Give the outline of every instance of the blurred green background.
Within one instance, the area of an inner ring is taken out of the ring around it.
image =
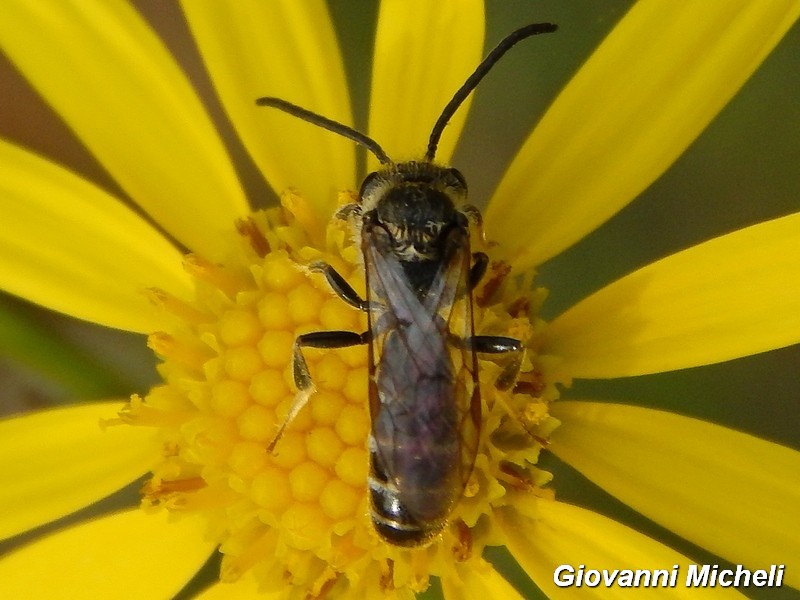
[[[544,314],[552,318],[578,300],[628,272],[654,260],[717,235],[800,209],[800,84],[800,27],[795,26],[753,77],[678,162],[636,200],[597,231],[540,268],[539,283],[551,290]],[[487,0],[487,47],[493,46],[508,32],[530,22],[551,21],[560,25],[558,33],[524,42],[507,55],[477,89],[470,117],[453,162],[468,178],[472,202],[483,206],[516,150],[561,88],[633,2],[618,0]],[[143,392],[157,380],[153,358],[140,337],[74,321],[9,297],[0,296],[0,413],[6,414],[84,399]],[[665,374],[608,381],[578,382],[563,396],[634,402],[702,418],[800,449],[800,348],[793,347],[722,364]],[[5,60],[0,56],[0,134],[51,157],[115,192],[119,188]],[[143,0],[135,3],[159,31],[194,80],[226,134],[254,203],[263,203],[271,197],[233,135],[215,101],[179,9],[171,1]],[[357,126],[365,130],[369,95],[370,61],[377,1],[329,0],[347,62]],[[717,561],[624,508],[552,458],[544,462],[557,473],[555,484],[559,498],[597,507],[664,540],[700,560]],[[800,594],[786,589],[747,592],[761,598],[800,598]],[[536,590],[522,580],[520,587],[533,598]]]

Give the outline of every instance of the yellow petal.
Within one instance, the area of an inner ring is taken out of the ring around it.
[[[565,503],[540,501],[537,505],[538,519],[534,520],[509,511],[500,514],[499,521],[509,539],[508,546],[515,558],[549,598],[630,598],[633,591],[638,598],[745,598],[732,588],[712,587],[697,589],[686,589],[685,579],[688,568],[694,561],[642,534],[600,514]],[[579,568],[602,570],[629,569],[666,570],[668,574],[650,582],[661,583],[671,575],[675,564],[678,568],[674,587],[639,586],[632,589],[618,585],[578,586],[563,586],[555,584],[556,572],[560,583],[570,574],[567,569],[556,571],[561,566],[573,567],[575,575]]]
[[[112,493],[148,471],[157,461],[159,448],[152,440],[152,431],[128,426],[101,427],[100,420],[115,417],[122,404],[117,401],[76,405],[8,419],[0,422],[0,507],[0,538],[6,538],[66,515],[90,504]]]
[[[343,65],[327,6],[323,0],[304,1],[288,0],[220,2],[213,0],[189,0],[181,3],[220,98],[245,145],[275,190],[281,192],[290,186],[303,192],[317,210],[327,215],[335,204],[337,191],[353,188],[355,181],[355,146],[352,141],[274,109],[255,106],[255,99],[264,96],[278,97],[350,126],[352,120]]]
[[[420,159],[425,153],[429,135],[443,108],[480,62],[484,39],[484,9],[482,0],[445,0],[434,2],[426,0],[383,0],[380,5],[375,45],[370,106],[369,133],[395,162],[411,159]],[[465,121],[469,106],[468,100],[450,122],[443,136],[436,156],[437,162],[448,163]],[[370,156],[371,169],[377,162]]]
[[[630,406],[584,402],[561,402],[552,407],[552,414],[564,423],[553,435],[550,450],[609,492],[651,519],[695,543],[733,562],[760,569],[773,564],[786,564],[786,582],[796,587],[800,586],[800,485],[796,476],[800,471],[800,452],[716,425],[666,412]]]
[[[157,286],[176,294],[188,293],[191,289],[187,275],[181,270],[181,255],[161,234],[115,198],[72,173],[40,157],[0,140],[0,220],[5,224],[0,229],[0,288],[47,307],[78,318],[113,327],[138,332],[151,331],[158,321],[155,312],[141,292],[144,287]]]
[[[800,1],[753,2],[746,0],[699,2],[664,2],[660,0],[642,0],[637,2],[562,92],[518,153],[498,188],[486,214],[487,233],[503,232],[503,240],[517,240],[512,250],[520,268],[542,263],[586,235],[630,202],[671,165],[750,76],[800,14]]]
[[[479,564],[471,564],[468,569],[456,564],[458,579],[451,577],[442,578],[442,587],[446,600],[522,599],[522,597],[512,585],[493,568],[487,563],[483,562]]]
[[[117,600],[130,599],[171,598],[192,578],[214,550],[214,545],[203,539],[204,523],[196,517],[177,518],[165,512],[150,514],[134,509],[73,526],[44,538],[18,550],[0,560],[0,595],[4,598],[111,598]]]
[[[0,46],[22,73],[75,132],[132,199],[181,242],[198,252],[212,253],[219,243],[216,233],[248,210],[237,178],[214,127],[185,75],[149,26],[129,3],[118,0],[87,0],[79,3],[12,0],[3,3],[3,17],[0,21]]]
[[[654,373],[719,362],[786,346],[800,341],[800,263],[800,212],[792,215],[752,226],[712,240],[651,264],[615,282],[581,302],[553,321],[547,333],[546,352],[563,357],[566,369],[576,378],[604,378]]]

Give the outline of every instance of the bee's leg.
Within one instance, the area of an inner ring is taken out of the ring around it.
[[[481,241],[487,244],[485,233],[483,227],[483,218],[481,212],[476,206],[469,204],[461,207],[460,212],[465,215],[475,228]]]
[[[359,296],[358,294],[336,270],[330,264],[320,261],[309,264],[309,269],[316,272],[320,272],[324,274],[328,283],[335,293],[344,301],[354,307],[362,311],[370,310],[370,304]]]
[[[289,411],[275,436],[266,449],[271,453],[287,426],[307,403],[315,388],[309,372],[307,364],[302,352],[303,347],[323,348],[328,349],[347,347],[366,344],[370,341],[370,331],[359,334],[351,331],[322,331],[303,334],[297,337],[293,351],[293,376],[295,385],[298,390],[293,403]]]
[[[464,342],[465,347],[479,353],[494,354],[500,354],[509,353],[514,355],[506,365],[495,381],[495,387],[503,391],[510,389],[516,384],[525,350],[522,342],[514,338],[499,336],[479,336],[468,337]],[[501,400],[509,413],[530,436],[544,447],[549,443],[530,429],[523,416],[503,400],[501,395]]]
[[[483,278],[487,270],[489,260],[487,255],[482,252],[477,252],[472,254],[472,256],[474,263],[470,269],[468,280],[468,288],[471,292],[478,285]]]
[[[334,214],[335,218],[345,221],[347,221],[353,217],[360,214],[361,208],[357,202],[353,202],[342,206]]]
[[[495,381],[495,386],[501,390],[510,389],[514,384],[519,373],[524,353],[524,347],[521,341],[511,337],[477,335],[464,340],[465,347],[478,353],[497,354],[513,354],[512,358]]]
[[[349,331],[320,331],[299,335],[295,342],[293,353],[293,373],[295,385],[300,392],[313,386],[308,369],[301,348],[304,347],[330,349],[348,347],[367,344],[370,340],[370,331],[361,334]]]

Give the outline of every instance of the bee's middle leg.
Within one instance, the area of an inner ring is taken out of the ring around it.
[[[349,331],[320,331],[299,335],[295,341],[293,352],[293,372],[294,382],[299,392],[313,387],[313,383],[304,357],[301,348],[306,347],[329,349],[348,347],[367,344],[370,339],[370,332],[357,333]]]
[[[306,404],[315,390],[302,349],[304,347],[332,349],[367,344],[370,340],[370,331],[359,333],[348,331],[321,331],[302,334],[295,340],[293,351],[293,377],[297,392],[293,403],[275,436],[267,448],[269,452],[273,450],[288,424],[292,421]]]

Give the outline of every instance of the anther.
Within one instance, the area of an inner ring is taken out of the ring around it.
[[[148,336],[147,343],[148,347],[161,357],[165,359],[173,360],[178,363],[197,371],[200,371],[205,363],[212,356],[199,348],[191,347],[178,341],[172,336],[164,332],[156,332]]]
[[[243,278],[238,277],[225,268],[218,266],[203,258],[193,254],[189,254],[184,257],[183,264],[184,268],[189,274],[205,281],[213,285],[225,293],[229,298],[233,298],[237,293],[250,287]]]
[[[181,300],[161,289],[153,287],[145,289],[144,292],[150,302],[166,311],[185,322],[194,325],[209,322],[211,317],[188,303]]]
[[[240,235],[248,240],[249,244],[259,258],[264,258],[271,250],[268,240],[252,218],[248,217],[243,219],[238,219],[235,223],[236,230]]]

